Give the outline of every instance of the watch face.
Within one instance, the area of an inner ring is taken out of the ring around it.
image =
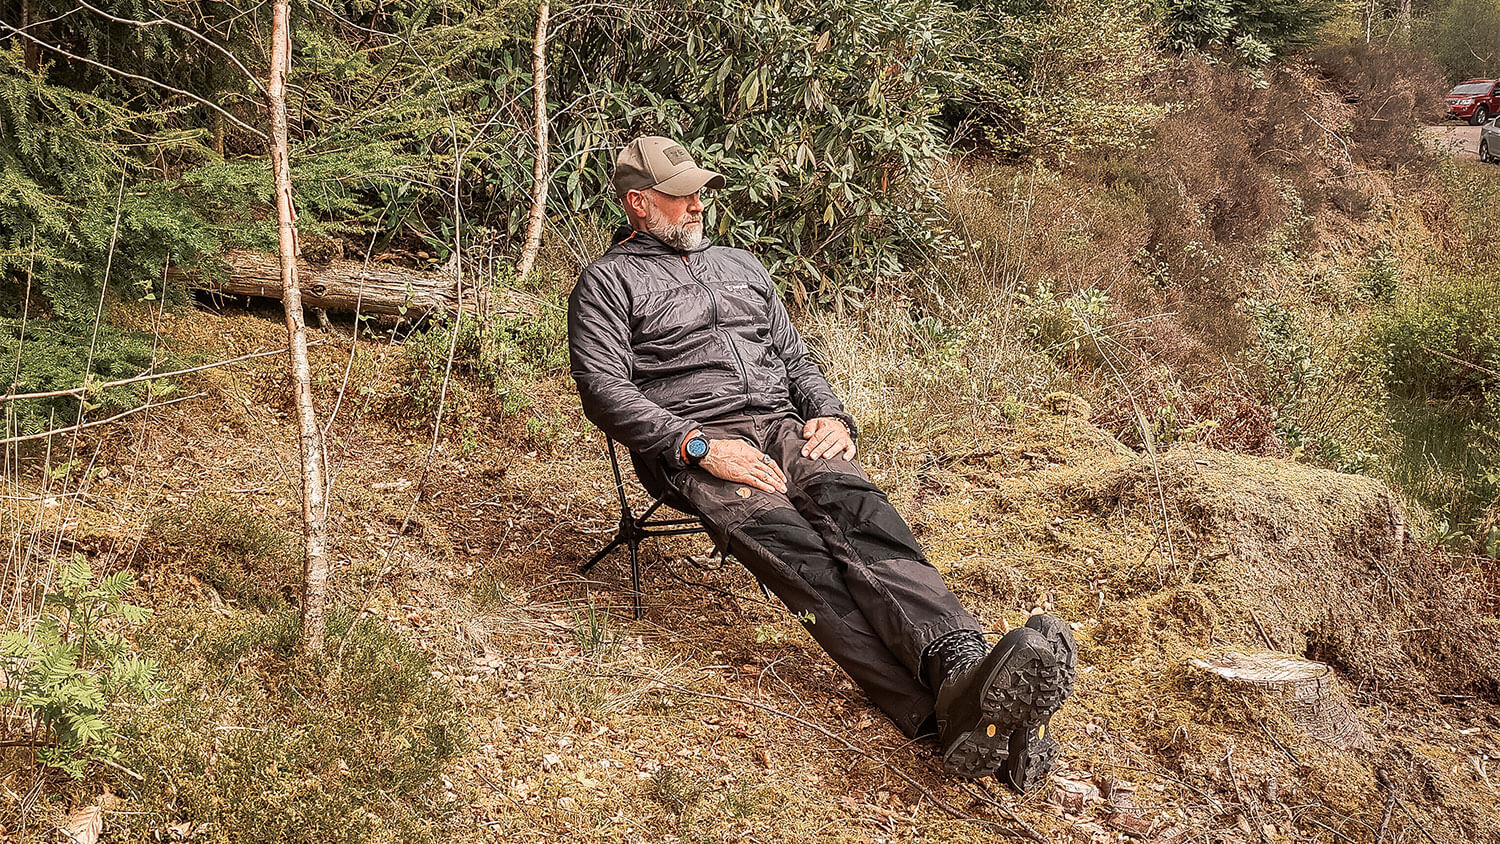
[[[707,455],[709,448],[707,440],[701,437],[694,437],[687,442],[686,447],[687,453],[691,458],[700,459]]]

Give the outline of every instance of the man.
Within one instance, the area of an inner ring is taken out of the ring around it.
[[[937,731],[944,771],[973,778],[993,774],[1021,792],[1043,779],[1058,749],[1045,727],[1072,688],[1076,654],[1067,624],[1039,614],[989,648],[976,620],[962,607],[924,555],[910,529],[856,461],[856,426],[810,356],[763,266],[747,251],[711,245],[704,236],[702,190],[724,187],[724,176],[699,168],[681,144],[650,135],[631,142],[618,156],[612,179],[630,223],[617,231],[613,246],[583,272],[570,298],[569,333],[572,370],[587,418],[630,449],[642,484],[678,507],[701,515],[712,535],[801,618],[812,636],[909,737]]]

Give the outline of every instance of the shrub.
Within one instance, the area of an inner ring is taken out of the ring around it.
[[[135,711],[121,730],[122,762],[144,777],[120,783],[138,811],[125,820],[142,839],[172,823],[188,822],[196,839],[209,842],[451,841],[453,816],[461,804],[446,795],[439,779],[447,763],[468,744],[460,710],[447,683],[433,677],[428,659],[377,619],[355,619],[346,609],[330,613],[327,653],[305,661],[295,655],[298,625],[295,611],[284,610],[269,616],[242,614],[200,622],[177,618],[170,629],[158,629],[148,646],[161,657],[173,695]]]
[[[1445,85],[1440,71],[1429,58],[1413,50],[1351,40],[1346,44],[1326,46],[1313,51],[1309,57],[1318,73],[1354,107],[1350,117],[1348,139],[1354,161],[1388,169],[1427,160],[1432,153],[1422,145],[1418,127],[1419,123],[1434,122],[1442,116]]]
[[[1253,65],[1263,65],[1276,58],[1312,44],[1319,29],[1333,17],[1337,5],[1330,0],[1187,0],[1166,0],[1164,17],[1167,45],[1181,52],[1193,51],[1231,56]]]
[[[1390,393],[1395,398],[1445,406],[1449,413],[1485,419],[1500,402],[1500,316],[1495,304],[1500,295],[1500,285],[1493,276],[1484,278],[1460,277],[1436,284],[1382,311],[1372,322],[1369,346]]]
[[[1034,156],[1049,163],[1077,159],[1086,151],[1101,148],[1127,149],[1141,146],[1151,126],[1168,108],[1148,100],[1144,82],[1160,63],[1155,53],[1156,35],[1151,7],[1145,0],[1046,0],[1034,3],[960,2],[959,18],[969,36],[955,46],[956,96],[944,111],[945,121],[963,134],[978,126],[984,141],[1006,156]]]
[[[40,762],[80,779],[91,760],[117,758],[113,705],[125,698],[151,698],[159,690],[153,681],[158,669],[155,662],[132,655],[127,641],[117,629],[141,624],[151,613],[123,600],[135,583],[127,569],[95,580],[88,560],[81,553],[61,562],[58,572],[58,590],[45,596],[32,636],[14,630],[0,637],[0,705],[15,706],[39,724],[46,739],[36,756]]]
[[[754,249],[799,299],[841,304],[901,274],[940,247],[942,231],[935,218],[932,173],[945,149],[933,121],[952,71],[945,60],[955,34],[943,7],[932,0],[817,0],[789,5],[745,0],[690,0],[685,4],[638,0],[630,5],[576,15],[558,37],[590,61],[558,64],[559,90],[569,91],[572,104],[557,127],[572,153],[557,174],[560,203],[621,218],[608,183],[613,151],[636,133],[654,132],[684,139],[702,165],[725,173],[728,183],[709,208],[705,229],[723,243]]]
[[[1450,82],[1471,78],[1492,78],[1500,73],[1500,5],[1490,0],[1448,0],[1434,5],[1433,12],[1413,22],[1416,40],[1426,46],[1438,62],[1443,66]]]
[[[1362,357],[1382,381],[1389,398],[1388,417],[1395,435],[1391,448],[1392,480],[1434,512],[1441,527],[1436,535],[1445,541],[1466,543],[1488,554],[1492,532],[1500,525],[1500,369],[1500,315],[1494,306],[1500,287],[1493,276],[1482,278],[1465,277],[1451,278],[1389,304],[1372,319]]]
[[[452,318],[439,317],[422,330],[408,337],[402,349],[408,366],[406,398],[417,412],[428,416],[437,410],[452,348],[454,377],[448,380],[450,406],[466,412],[487,410],[494,415],[514,413],[526,408],[531,402],[520,388],[520,379],[530,379],[563,372],[567,366],[566,317],[560,306],[543,302],[536,317],[511,317],[496,315],[480,318],[465,314],[458,320],[456,340]]]

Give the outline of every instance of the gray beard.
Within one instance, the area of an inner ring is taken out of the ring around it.
[[[691,228],[686,225],[673,225],[658,219],[647,219],[645,226],[647,232],[669,246],[679,251],[688,252],[696,250],[704,240],[701,225]]]

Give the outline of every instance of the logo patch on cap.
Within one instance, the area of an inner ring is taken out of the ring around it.
[[[674,145],[663,148],[662,153],[674,167],[690,159],[689,153],[680,145]]]

